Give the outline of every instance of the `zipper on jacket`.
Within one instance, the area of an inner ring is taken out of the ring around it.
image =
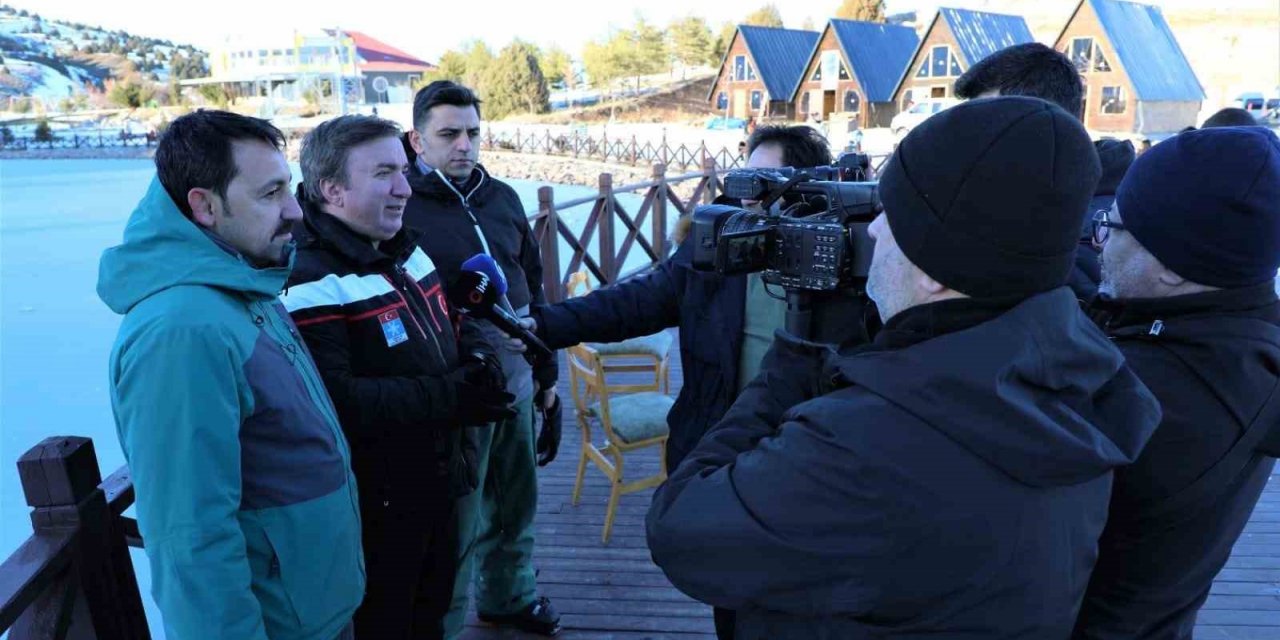
[[[489,178],[481,171],[481,180],[464,196],[453,184],[450,179],[437,169],[436,173],[446,186],[458,196],[461,204],[471,221],[475,232],[482,246],[483,252],[491,256],[493,255],[479,222],[470,205],[469,199],[484,183]]]

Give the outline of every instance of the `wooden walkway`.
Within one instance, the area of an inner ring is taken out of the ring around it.
[[[540,588],[561,613],[564,630],[558,637],[568,640],[637,640],[641,639],[714,640],[710,608],[675,590],[651,560],[645,543],[644,518],[653,490],[622,496],[611,540],[606,546],[600,540],[609,488],[606,478],[589,464],[582,499],[576,508],[570,503],[581,439],[568,390],[566,368],[562,365],[561,396],[565,403],[564,437],[557,460],[540,471],[535,560]],[[1249,523],[1199,615],[1196,640],[1280,640],[1280,474],[1273,475]],[[463,640],[523,639],[539,637],[508,630],[499,630],[478,621],[473,613]],[[640,452],[628,458],[628,477],[652,474],[658,466],[657,452]],[[678,354],[672,353],[672,394],[679,390],[681,375]]]

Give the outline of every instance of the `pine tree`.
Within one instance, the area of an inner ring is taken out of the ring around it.
[[[496,120],[513,113],[545,113],[548,109],[548,92],[547,83],[539,66],[535,47],[518,39],[501,50],[485,69],[485,78],[483,85],[488,88],[484,95],[486,118]]]
[[[768,27],[777,27],[782,28],[784,24],[779,10],[775,4],[769,3],[748,15],[744,20],[743,24]]]
[[[702,17],[688,16],[672,23],[668,29],[671,42],[671,50],[675,59],[686,65],[692,66],[708,64],[713,64],[717,61],[714,55],[714,45],[710,28]]]
[[[843,19],[881,23],[885,22],[884,4],[883,0],[844,0],[836,12],[835,17]]]

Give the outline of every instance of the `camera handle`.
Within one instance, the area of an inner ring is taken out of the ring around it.
[[[813,308],[813,300],[811,292],[789,289],[786,292],[787,310],[785,318],[785,328],[788,333],[803,340],[811,340],[811,335]]]

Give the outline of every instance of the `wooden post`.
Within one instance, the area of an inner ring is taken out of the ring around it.
[[[600,214],[597,223],[597,230],[599,245],[597,260],[606,281],[601,283],[602,286],[613,282],[617,279],[616,251],[614,235],[614,227],[615,205],[611,173],[601,173],[599,177],[599,196],[601,204]]]
[[[57,582],[17,619],[10,631],[11,640],[33,640],[37,638],[64,637],[70,640],[91,640],[115,638],[150,638],[140,595],[122,528],[113,525],[114,517],[99,486],[101,477],[91,439],[82,437],[49,437],[26,452],[18,461],[18,469],[27,502],[33,509],[31,517],[35,536],[74,533],[74,556],[67,580]],[[66,636],[56,636],[51,633],[60,627],[66,631]]]
[[[514,151],[518,153],[522,151],[521,145],[520,130],[521,129],[517,128],[515,134],[515,138]]]
[[[579,155],[579,132],[575,127],[573,130],[573,155],[576,159]]]
[[[667,253],[667,226],[666,221],[669,186],[665,178],[666,164],[662,162],[656,162],[653,166],[653,179],[655,183],[654,192],[654,199],[651,206],[652,226],[651,244],[659,260],[665,258]]]
[[[702,170],[707,180],[707,188],[704,192],[705,196],[704,204],[711,204],[717,196],[716,191],[716,164],[714,158],[708,154],[704,153]]]
[[[543,215],[544,231],[540,239],[540,249],[543,268],[543,288],[548,303],[561,302],[564,298],[562,266],[559,257],[559,218],[554,202],[554,195],[552,186],[541,186],[537,192],[539,211]]]
[[[638,150],[636,137],[633,133],[631,140],[630,163],[633,167],[637,161],[637,150]]]

